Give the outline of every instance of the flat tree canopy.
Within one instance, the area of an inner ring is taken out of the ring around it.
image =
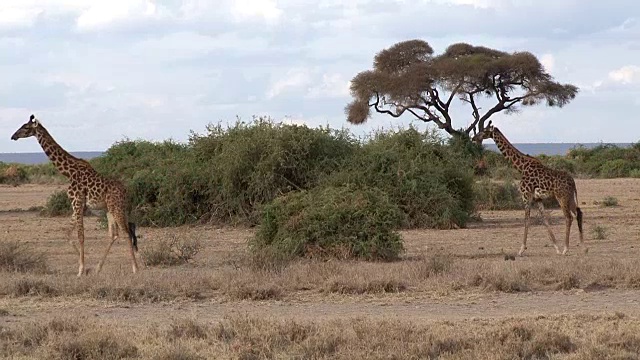
[[[575,98],[579,88],[570,84],[560,84],[546,71],[536,56],[528,52],[509,53],[480,46],[458,43],[450,45],[442,55],[434,56],[432,47],[424,40],[410,40],[401,42],[379,52],[374,58],[373,69],[361,72],[353,78],[350,89],[354,99],[345,109],[349,122],[355,124],[364,123],[370,117],[372,108],[377,112],[399,117],[406,112],[425,122],[433,122],[450,134],[474,135],[485,128],[485,123],[493,114],[503,111],[507,113],[517,112],[520,106],[530,106],[543,102],[552,107],[562,107]],[[449,108],[455,98],[470,106],[473,120],[467,128],[454,128]],[[485,110],[478,104],[482,100],[493,105]]]

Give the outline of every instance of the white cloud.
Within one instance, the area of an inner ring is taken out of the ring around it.
[[[16,130],[16,117],[22,119],[35,111],[53,126],[69,129],[58,134],[68,149],[102,150],[124,135],[158,141],[170,137],[186,140],[189,129],[202,129],[207,122],[265,114],[279,120],[290,114],[290,122],[350,127],[355,132],[367,132],[376,126],[406,125],[411,117],[397,119],[377,114],[364,126],[347,125],[343,109],[349,100],[348,81],[359,72],[371,68],[372,59],[379,50],[406,39],[421,38],[428,41],[438,53],[451,43],[463,41],[509,51],[529,51],[540,55],[541,63],[560,81],[579,85],[582,90],[575,101],[561,109],[525,108],[520,115],[511,117],[517,141],[560,141],[570,138],[586,142],[602,138],[602,128],[567,137],[587,114],[598,120],[614,109],[620,112],[616,122],[633,116],[639,89],[625,84],[640,84],[640,76],[633,64],[640,65],[640,54],[629,45],[638,41],[639,19],[629,18],[640,10],[639,2],[620,0],[617,7],[597,2],[585,7],[580,1],[522,0],[321,0],[314,3],[302,0],[1,0],[0,5],[0,112],[0,121],[8,121],[10,131]],[[0,151],[37,151],[37,142],[15,143],[0,137]],[[469,110],[455,102],[455,127],[469,122]],[[544,109],[543,123],[520,121],[519,117],[537,119],[537,109]],[[640,124],[630,123],[627,137],[640,133]],[[132,119],[146,124],[142,127],[130,126]],[[87,119],[80,128],[77,119]],[[430,24],[426,34],[423,24]],[[618,132],[609,136],[622,137]]]
[[[551,54],[545,54],[541,56],[540,61],[548,73],[552,73],[554,69],[555,65],[555,57]]]
[[[349,91],[350,81],[344,79],[344,77],[340,74],[323,74],[322,81],[319,85],[311,87],[306,95],[310,98],[339,98],[349,96]]]
[[[0,8],[0,28],[16,28],[29,27],[33,25],[38,16],[42,13],[42,9],[32,8],[4,7],[6,8]]]
[[[103,28],[108,25],[128,20],[138,20],[148,18],[156,18],[162,15],[159,7],[154,2],[146,0],[111,0],[109,1],[97,1],[77,18],[76,23],[78,30],[85,31],[98,30]]]
[[[456,5],[470,5],[474,7],[481,8],[489,8],[494,7],[497,5],[498,1],[494,0],[444,0],[444,2],[449,3]]]
[[[266,94],[268,99],[274,98],[282,94],[284,91],[303,87],[309,83],[311,79],[311,75],[308,69],[299,68],[295,68],[290,70],[282,77],[276,80],[270,87]]]
[[[279,19],[283,12],[277,5],[275,1],[271,0],[235,0],[232,9],[232,14],[241,20],[247,19],[251,19],[256,17],[261,18],[269,22],[274,22]]]
[[[623,84],[630,84],[640,80],[640,66],[631,65],[627,65],[613,71],[609,72],[609,79],[615,82]]]

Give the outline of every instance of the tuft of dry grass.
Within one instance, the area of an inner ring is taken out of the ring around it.
[[[496,320],[469,320],[423,323],[395,320],[371,320],[356,318],[317,322],[237,316],[227,317],[216,323],[208,325],[192,320],[178,320],[166,327],[156,330],[155,324],[144,328],[128,328],[122,325],[101,324],[91,319],[74,320],[56,319],[44,324],[25,324],[0,329],[0,338],[4,343],[1,355],[7,358],[98,359],[143,358],[168,360],[225,358],[244,359],[287,358],[320,359],[362,359],[366,358],[427,359],[586,359],[601,358],[634,359],[640,350],[640,320],[616,314],[595,316],[573,315]]]
[[[188,263],[194,259],[196,255],[202,250],[202,244],[199,238],[191,239],[183,239],[174,234],[167,239],[160,239],[144,247],[142,253],[147,266],[174,266]]]
[[[600,225],[595,225],[592,229],[592,234],[594,239],[599,240],[605,240],[608,236],[609,232],[608,228],[605,227]]]
[[[493,260],[458,257],[442,252],[389,263],[374,263],[363,261],[333,261],[297,260],[278,271],[254,268],[249,260],[226,264],[214,270],[206,267],[180,267],[148,269],[133,276],[124,269],[119,272],[106,272],[81,278],[56,274],[25,274],[13,273],[0,277],[0,295],[16,297],[67,297],[95,299],[114,302],[137,303],[153,303],[186,299],[196,300],[211,299],[264,301],[303,298],[308,294],[329,294],[391,296],[400,293],[410,296],[436,295],[445,296],[457,293],[482,292],[501,292],[510,293],[580,289],[589,287],[640,289],[640,266],[632,258],[592,261],[591,257],[551,257],[534,261],[504,261],[497,255]]]
[[[4,342],[4,346],[0,348],[0,355],[11,358],[20,356],[36,358],[61,359],[116,359],[133,358],[139,356],[137,347],[121,336],[114,333],[93,323],[87,327],[83,321],[66,318],[55,318],[46,323],[30,323],[16,329],[3,328],[0,332],[0,336]]]
[[[44,273],[48,271],[46,255],[42,252],[36,251],[34,248],[23,242],[17,241],[0,241],[0,270],[10,272],[20,272],[24,273],[28,272],[37,273]]]

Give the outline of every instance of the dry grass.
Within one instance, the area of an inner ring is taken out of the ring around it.
[[[8,272],[26,272],[43,273],[47,271],[47,262],[45,254],[34,249],[33,246],[19,241],[9,241],[5,242],[0,242],[0,270]]]
[[[21,240],[30,254],[47,254],[34,264],[46,263],[46,270],[15,271],[15,266],[0,270],[0,310],[0,326],[12,326],[0,330],[0,358],[62,358],[66,352],[83,359],[128,357],[157,359],[362,358],[523,359],[583,359],[606,358],[631,359],[638,350],[638,319],[621,316],[600,317],[568,316],[535,319],[527,316],[533,313],[587,312],[600,314],[605,304],[634,316],[639,314],[635,302],[638,292],[612,289],[640,289],[637,236],[640,229],[636,214],[640,211],[640,180],[578,180],[586,230],[598,224],[607,228],[607,238],[595,241],[588,236],[589,253],[584,254],[575,246],[577,235],[573,230],[569,257],[557,257],[542,226],[532,226],[527,256],[505,261],[518,248],[522,232],[522,211],[484,211],[481,222],[471,224],[469,229],[442,231],[402,231],[407,251],[401,260],[392,262],[296,260],[291,262],[269,253],[249,254],[246,242],[255,232],[247,229],[222,229],[206,226],[161,229],[139,228],[141,253],[174,239],[198,239],[201,246],[191,259],[168,266],[142,267],[137,275],[131,275],[126,241],[116,242],[101,274],[90,272],[88,277],[76,278],[77,257],[64,238],[67,220],[44,218],[32,212],[0,212],[3,228],[0,245]],[[96,265],[106,245],[107,234],[94,217],[85,218],[87,266]],[[18,187],[0,191],[0,208],[29,207],[41,204],[29,196],[39,189]],[[625,207],[602,207],[589,204],[608,195],[618,197]],[[557,210],[552,212],[551,223],[557,237],[561,239],[565,221]],[[64,311],[92,319],[85,325],[82,318],[48,321]],[[170,320],[173,313],[187,319],[192,316],[199,320]],[[247,313],[260,317],[231,316],[221,321],[222,316]],[[482,321],[462,321],[473,316],[489,317]],[[521,316],[517,319],[503,320],[502,316]],[[456,322],[434,322],[434,319],[450,319]],[[41,201],[48,198],[41,190]],[[397,321],[381,320],[393,316]]]
[[[280,320],[242,316],[233,316],[211,324],[200,323],[194,320],[178,320],[164,328],[152,325],[142,329],[119,329],[115,332],[112,326],[87,319],[55,319],[43,324],[26,324],[0,330],[3,345],[0,350],[4,357],[25,357],[63,359],[109,359],[132,358],[167,359],[208,359],[212,358],[255,359],[284,358],[319,359],[415,359],[419,358],[458,359],[586,359],[601,358],[634,359],[640,350],[640,320],[629,318],[621,314],[596,316],[579,315],[498,320],[472,320],[418,324],[406,321],[386,320],[346,319],[323,322]]]
[[[567,258],[555,257],[532,262],[457,258],[452,255],[436,254],[393,263],[297,261],[279,271],[258,270],[248,265],[225,266],[213,273],[210,269],[193,267],[184,268],[148,269],[135,276],[123,271],[116,274],[101,274],[78,279],[72,276],[25,274],[3,274],[0,278],[0,295],[15,297],[70,297],[132,303],[150,303],[186,299],[217,298],[223,300],[278,300],[303,298],[309,294],[380,295],[402,293],[417,296],[443,296],[473,292],[503,292],[508,293],[538,291],[563,290],[597,287],[601,288],[640,289],[640,263],[631,259],[611,259],[594,263],[590,258]]]

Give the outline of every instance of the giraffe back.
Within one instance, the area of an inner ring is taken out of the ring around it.
[[[572,176],[566,171],[550,168],[537,159],[533,158],[536,161],[530,161],[522,169],[522,176],[520,188],[523,193],[533,194],[535,199],[542,199],[550,197],[555,197],[558,199],[572,197],[576,190],[575,182]]]

